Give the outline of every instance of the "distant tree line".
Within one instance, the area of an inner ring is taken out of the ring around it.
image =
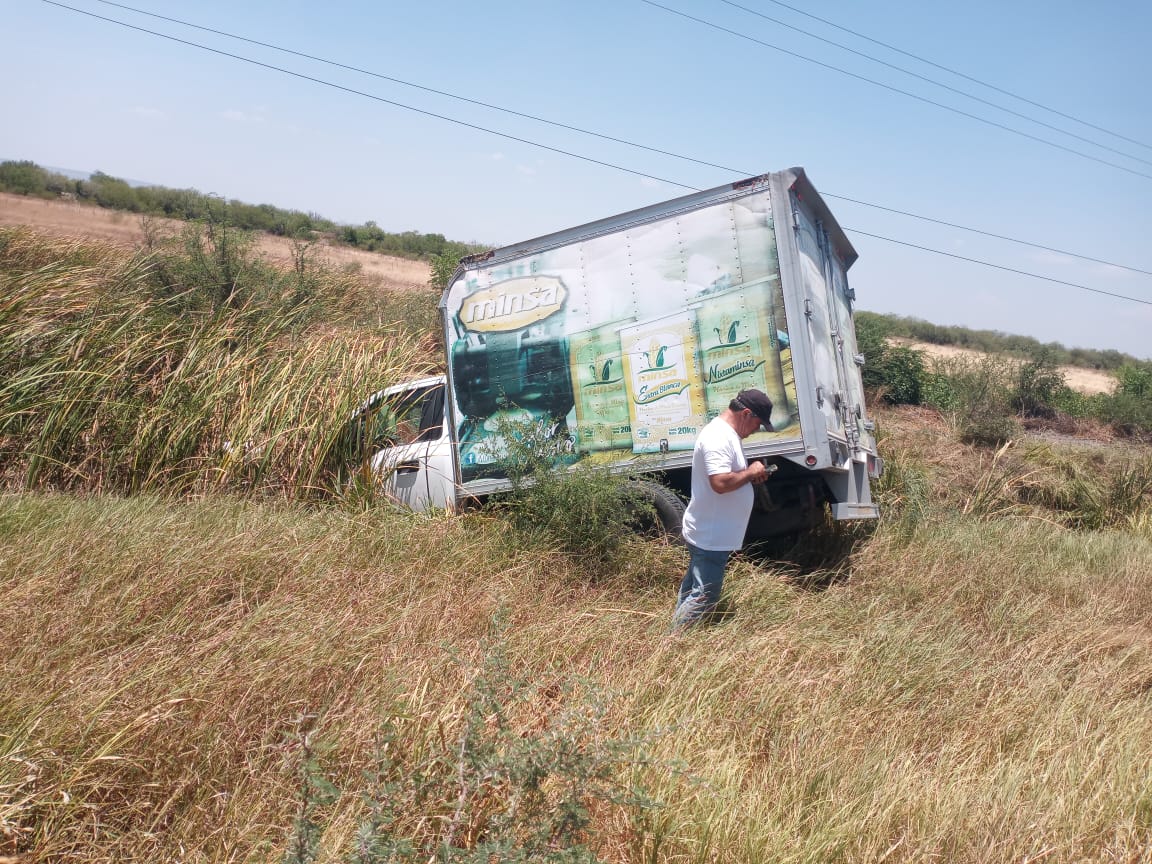
[[[992,330],[976,330],[961,326],[933,324],[917,318],[858,311],[855,316],[858,326],[861,322],[888,337],[901,337],[932,344],[962,347],[987,353],[1010,354],[1020,358],[1031,358],[1042,352],[1055,364],[1110,371],[1115,371],[1124,366],[1142,363],[1139,359],[1119,351],[1108,349],[1067,348],[1058,342],[1043,343],[1031,337],[1009,334]]]
[[[441,233],[386,232],[371,221],[359,226],[341,225],[316,214],[284,209],[268,204],[253,205],[241,201],[224,199],[191,189],[176,189],[160,186],[135,186],[99,171],[84,180],[49,171],[30,161],[0,161],[0,191],[52,199],[61,197],[95,204],[108,209],[193,221],[204,220],[222,222],[238,228],[288,237],[326,236],[335,242],[373,252],[429,261],[438,258],[456,259],[483,249],[481,245],[447,240]]]
[[[973,331],[958,327],[937,327],[922,321],[859,311],[854,314],[858,348],[865,358],[862,374],[865,387],[890,404],[929,405],[955,417],[963,440],[994,445],[1017,435],[1020,423],[1038,419],[1058,423],[1064,418],[1092,418],[1111,425],[1118,434],[1152,440],[1152,364],[1115,351],[1070,350],[1056,343],[1041,344],[1037,340],[988,331]],[[1095,359],[1098,368],[1111,370],[1118,381],[1112,393],[1082,394],[1067,386],[1060,365],[1087,365]],[[894,336],[972,348],[987,352],[983,358],[928,359],[923,352],[888,341]],[[1119,365],[1111,366],[1115,357],[1121,358]]]

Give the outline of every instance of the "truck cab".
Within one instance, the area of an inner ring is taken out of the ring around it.
[[[454,450],[447,426],[445,408],[446,376],[440,375],[409,382],[382,390],[373,395],[357,410],[353,421],[366,445],[371,449],[370,469],[383,494],[396,503],[415,510],[454,509],[456,505],[456,472],[454,466]]]

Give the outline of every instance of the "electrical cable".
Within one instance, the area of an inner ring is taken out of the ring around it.
[[[40,0],[46,4],[154,36],[318,84],[424,115],[598,165],[694,191],[703,191],[696,187],[547,145],[411,106],[311,76],[214,48],[73,7],[55,0]],[[858,234],[984,266],[1146,305],[1152,305],[1151,301],[1119,294],[992,263],[906,242],[856,229],[843,228]]]
[[[150,12],[110,0],[96,0],[98,2],[157,19],[222,36],[409,87],[526,119],[696,164],[743,176],[753,176],[756,172],[732,167],[654,147],[592,130],[552,120],[536,115],[485,102],[336,61],[221,30]],[[826,196],[920,220],[1096,263],[1103,264],[1151,276],[1152,271],[1125,265],[959,224],[842,195],[824,192]]]
[[[1152,150],[1152,145],[1110,130],[1030,99],[926,58],[846,27],[778,0],[768,0],[776,5],[825,24],[836,29],[946,72],[1043,110],[1122,140]]]
[[[777,51],[815,65],[953,113],[1068,153],[1147,179],[1152,180],[1152,175],[1084,152],[954,107],[824,62],[809,57],[740,32],[672,8],[651,0],[638,0],[645,4],[702,25]]]
[[[658,154],[683,159],[688,159],[675,153],[651,146],[640,144],[606,134],[585,129],[516,110],[474,99],[340,62],[217,29],[162,15],[108,0],[95,1],[154,18],[266,48],[427,92],[563,129],[577,132],[615,143],[623,144]],[[735,169],[697,159],[690,160],[699,164],[728,172],[741,173]]]
[[[1138,162],[1152,166],[1152,161],[1099,142],[1091,138],[1074,133],[1021,112],[1014,110],[895,64],[824,37],[730,0],[718,0],[725,4],[832,46],[964,97],[1056,132]]]
[[[845,226],[841,226],[844,231],[849,231],[853,233],[932,253],[1021,275],[1025,275],[1046,281],[1141,304],[1152,306],[1152,300],[1143,299],[1090,287],[1080,284],[1041,275],[997,264],[911,243]]]
[[[436,113],[318,78],[208,46],[113,19],[51,0],[41,0],[41,2],[144,33],[203,50],[253,65],[326,86],[416,113],[442,120],[489,134],[588,162],[693,191],[703,191],[696,187],[673,180],[582,155]]]
[[[965,226],[939,219],[876,204],[828,192],[820,193],[825,197],[846,201],[916,219],[966,231],[973,233],[1083,260],[1090,262],[1118,268],[1141,274],[1152,275],[1152,271],[1140,268],[1118,264],[1114,262],[1085,255],[1073,253],[1057,248],[1015,238],[980,229]]]

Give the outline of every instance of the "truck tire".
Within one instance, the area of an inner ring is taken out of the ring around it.
[[[652,510],[644,512],[638,512],[634,521],[634,526],[639,533],[662,536],[670,541],[682,543],[682,526],[686,505],[677,493],[658,482],[645,480],[634,480],[629,485],[641,501]]]

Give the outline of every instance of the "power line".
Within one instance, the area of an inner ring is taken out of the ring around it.
[[[144,33],[261,67],[396,107],[525,144],[591,163],[628,173],[644,178],[655,180],[692,191],[702,191],[697,187],[568,151],[538,142],[533,141],[419,108],[267,63],[113,19],[51,0],[41,0],[41,2]]]
[[[603,140],[626,145],[661,155],[687,160],[702,165],[733,173],[745,173],[729,167],[683,156],[672,152],[552,120],[535,115],[456,94],[333,60],[217,29],[162,15],[108,0],[96,0],[98,2],[157,19],[251,44],[409,87],[511,115],[599,138]]]
[[[411,106],[311,76],[266,63],[103,16],[52,0],[41,0],[46,4],[154,36],[284,74],[424,115],[598,165],[694,191],[703,191],[696,187],[547,145]],[[977,259],[965,257],[855,229],[844,228],[858,234],[1017,274],[1151,306],[1151,301],[1105,291]]]
[[[824,62],[817,60],[787,49],[661,4],[652,0],[638,0],[645,4],[702,25],[780,52],[804,61],[950,112],[1081,157],[1152,181],[1152,175],[1084,152],[954,107]]]
[[[844,230],[865,236],[924,251],[1021,275],[1028,276],[1046,281],[1116,298],[1152,306],[1152,300],[1148,300],[1094,288],[1080,284],[1041,275],[973,258],[962,256],[936,249],[867,232],[857,229],[841,226]]]
[[[1127,152],[1101,143],[1091,138],[1074,133],[1021,112],[1009,108],[921,74],[814,33],[730,0],[718,0],[727,5],[853,54],[977,102],[1064,135],[1135,161],[1152,166],[1152,161],[1131,154]]]
[[[758,172],[724,165],[658,148],[651,146],[460,95],[285,47],[179,19],[161,15],[109,0],[96,0],[102,3],[150,17],[218,35],[373,77],[383,80],[541,123],[703,166],[745,176],[752,176]],[[959,224],[846,196],[825,192],[825,196],[920,220],[1072,257],[1152,276],[1152,271],[1129,266]]]
[[[1073,253],[1057,248],[1018,239],[988,231],[961,225],[943,220],[876,204],[824,191],[823,196],[853,203],[932,223],[967,231],[977,234],[1079,259],[1122,269],[1141,274],[1152,275],[1152,271],[1119,264],[1106,260],[1080,254]]]
[[[1122,140],[1152,150],[1151,145],[1107,129],[1040,103],[1018,94],[938,63],[890,44],[866,35],[778,0],[768,0],[776,5],[790,10],[844,32],[977,84],[1043,110]]]

